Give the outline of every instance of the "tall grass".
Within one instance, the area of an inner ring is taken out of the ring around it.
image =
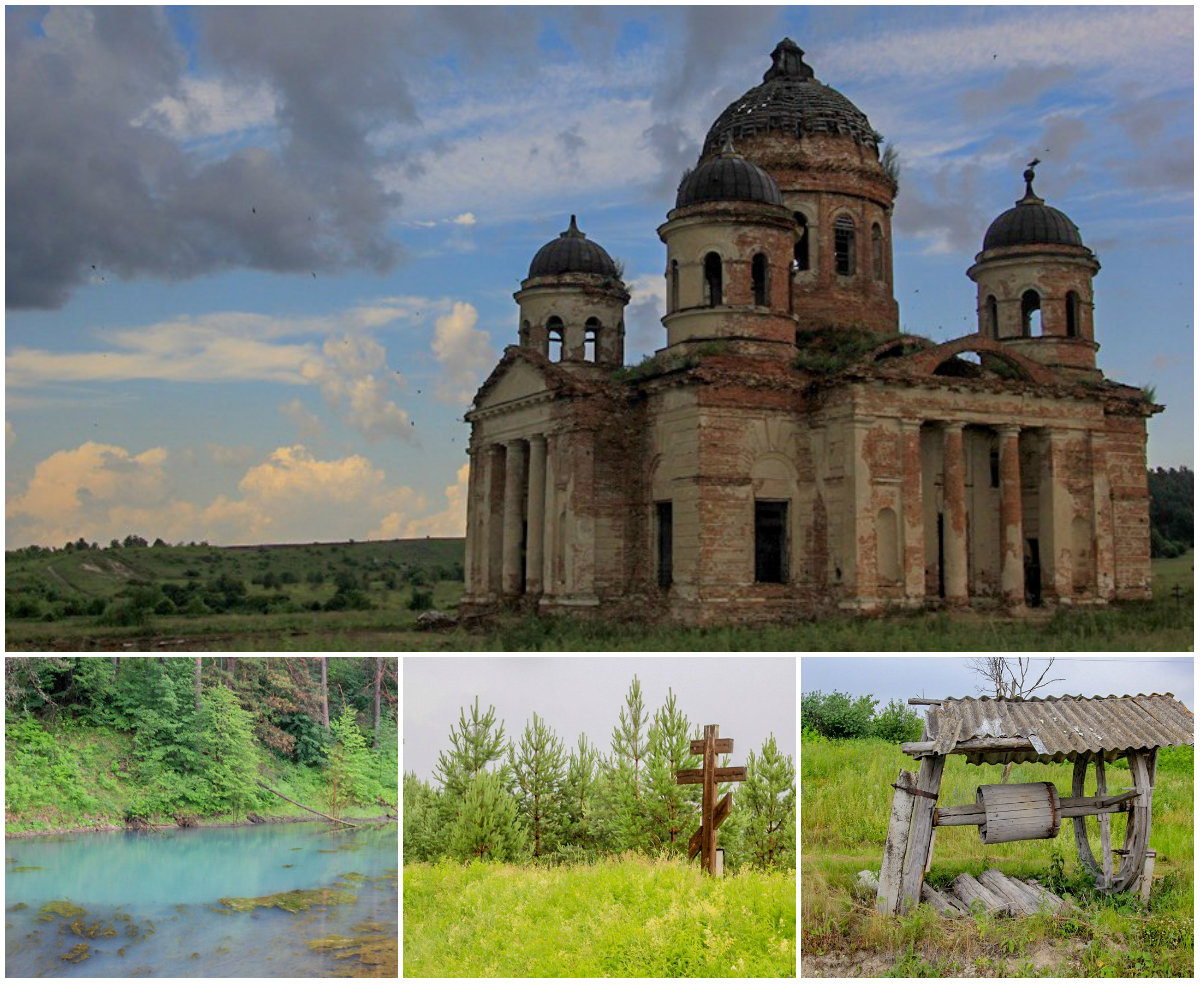
[[[794,873],[744,871],[716,880],[677,860],[651,860],[629,854],[590,865],[544,868],[476,863],[407,864],[404,868],[404,976],[715,977],[796,976]]]
[[[868,869],[878,873],[898,769],[915,770],[914,760],[902,754],[896,744],[873,740],[835,742],[803,738],[801,749],[801,947],[808,953],[868,951],[886,953],[907,977],[922,972],[948,973],[957,961],[960,971],[975,959],[988,961],[1007,955],[1017,961],[1035,945],[1075,946],[1077,954],[1060,969],[1063,975],[1105,976],[1190,975],[1193,949],[1193,747],[1160,749],[1154,796],[1150,846],[1157,851],[1154,891],[1147,911],[1130,895],[1103,897],[1091,892],[1077,855],[1072,821],[1064,820],[1056,839],[983,845],[975,826],[937,827],[929,883],[944,886],[964,870],[977,875],[988,867],[1047,882],[1057,855],[1064,867],[1064,878],[1084,910],[1078,918],[942,920],[923,906],[906,919],[880,916],[852,894],[857,871]],[[974,803],[977,786],[1001,781],[1002,766],[971,766],[960,756],[948,756],[941,786],[939,806]],[[1062,795],[1071,796],[1072,764],[1033,764],[1014,765],[1009,782],[1053,781]],[[1109,790],[1133,784],[1124,762],[1107,767]],[[1125,816],[1116,813],[1112,819],[1113,846],[1121,846],[1125,832]],[[1100,859],[1098,823],[1086,821],[1093,855]],[[1094,770],[1090,770],[1085,795],[1094,792]]]

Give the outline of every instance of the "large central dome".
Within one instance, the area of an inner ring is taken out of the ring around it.
[[[803,62],[803,52],[792,40],[785,37],[772,52],[772,66],[764,75],[762,84],[750,90],[728,107],[708,130],[701,156],[702,160],[718,153],[728,137],[736,144],[757,134],[773,132],[788,136],[800,137],[806,134],[844,135],[865,146],[878,149],[879,136],[871,126],[865,114],[837,90],[816,80],[813,69]]]

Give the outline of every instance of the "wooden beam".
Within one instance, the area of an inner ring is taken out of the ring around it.
[[[714,812],[714,828],[718,829],[730,813],[732,802],[732,793],[727,793],[718,804]],[[689,860],[695,857],[702,845],[703,824],[692,836],[689,842],[688,851]]]
[[[1119,812],[1128,812],[1131,808],[1129,804],[1138,794],[1135,789],[1121,793],[1104,797],[1064,797],[1060,799],[1061,814],[1063,818],[1109,814]],[[982,805],[973,803],[962,805],[936,809],[934,826],[981,825],[986,818]]]
[[[943,703],[943,699],[921,698],[910,698],[907,703],[912,706],[933,705],[939,705]]]
[[[913,808],[910,840],[905,860],[905,870],[899,898],[900,912],[906,912],[918,903],[925,870],[930,855],[933,826],[933,813],[945,763],[945,756],[939,755],[922,760],[916,788],[933,796],[917,796]]]
[[[906,851],[915,796],[905,790],[916,787],[917,776],[912,772],[899,770],[881,866],[876,904],[877,911],[890,915],[896,911],[903,871],[904,858]]]
[[[705,725],[704,730],[704,765],[701,771],[702,793],[702,826],[701,830],[702,848],[702,868],[711,875],[715,875],[715,851],[716,845],[715,814],[715,795],[716,791],[715,766],[716,758],[715,745],[718,735],[718,725]]]
[[[732,754],[734,747],[734,742],[732,738],[718,739],[715,743],[714,742],[716,754]],[[691,753],[697,755],[704,755],[704,739],[691,740],[690,747]]]
[[[1032,743],[1026,738],[984,738],[980,739],[969,739],[957,742],[954,747],[947,750],[946,754],[968,754],[976,752],[989,752],[1036,751]],[[938,754],[936,741],[902,742],[900,751],[914,757],[924,757]]]
[[[730,782],[738,782],[747,780],[745,766],[737,767],[714,768],[713,771],[715,783]],[[686,784],[703,783],[705,778],[705,769],[692,769],[678,770],[675,774],[677,784]]]

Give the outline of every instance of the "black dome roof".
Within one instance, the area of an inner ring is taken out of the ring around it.
[[[1059,210],[1046,205],[1043,200],[1034,194],[1032,186],[1034,171],[1031,167],[1024,172],[1026,192],[1023,198],[993,221],[986,232],[983,243],[983,250],[1021,245],[1040,245],[1045,244],[1083,246],[1079,230],[1069,217]]]
[[[608,253],[598,244],[588,239],[577,227],[576,216],[572,215],[568,229],[538,250],[531,263],[528,276],[532,277],[574,273],[598,274],[619,279],[616,265]]]
[[[750,201],[782,206],[783,202],[779,187],[772,177],[756,165],[737,154],[727,143],[726,149],[719,155],[701,164],[681,181],[677,194],[676,208],[704,202],[723,201]]]
[[[813,69],[803,62],[803,52],[790,38],[784,38],[772,52],[772,66],[764,75],[762,84],[750,90],[724,110],[708,131],[701,156],[706,157],[717,152],[727,138],[742,140],[756,134],[773,131],[797,137],[810,133],[843,134],[866,146],[877,148],[879,136],[871,126],[865,114],[841,93],[815,79]]]

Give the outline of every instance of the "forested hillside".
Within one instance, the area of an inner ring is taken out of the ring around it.
[[[5,664],[6,832],[171,823],[188,825],[199,820],[243,820],[251,811],[272,816],[313,817],[264,788],[263,783],[299,803],[333,816],[378,816],[396,811],[398,659],[367,657],[104,657],[8,657]]]
[[[1148,472],[1152,556],[1169,558],[1184,555],[1194,544],[1194,473],[1189,467],[1166,469],[1159,467]]]
[[[581,735],[571,748],[535,713],[518,735],[507,735],[492,706],[481,712],[478,698],[450,725],[448,746],[440,753],[435,786],[407,772],[404,777],[403,862],[454,860],[536,861],[554,864],[586,861],[631,850],[687,858],[689,839],[699,825],[700,785],[676,785],[674,771],[699,767],[701,757],[690,753],[690,740],[701,737],[670,691],[665,704],[654,712],[644,706],[639,680],[635,675],[614,727],[608,755]],[[719,785],[718,798],[733,789],[734,808],[718,831],[727,871],[745,867],[787,869],[795,867],[796,799],[793,757],[781,753],[772,734],[760,750],[745,753],[746,782]]]

